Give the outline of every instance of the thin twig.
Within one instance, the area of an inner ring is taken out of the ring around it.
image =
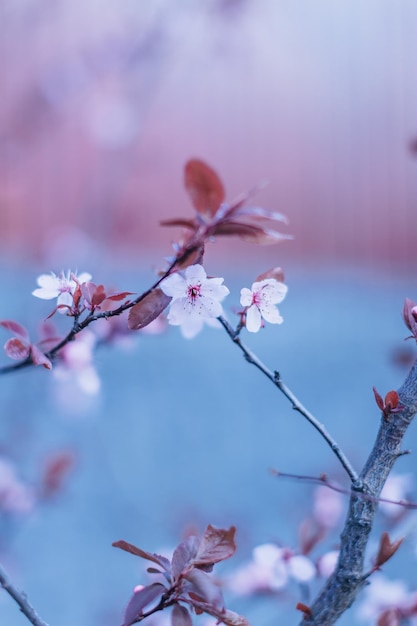
[[[9,577],[1,565],[0,566],[0,584],[4,589],[16,602],[22,612],[34,626],[49,626],[46,622],[42,620],[27,599],[26,594],[16,588],[10,580]]]
[[[259,369],[284,395],[290,402],[293,408],[307,419],[310,424],[316,429],[328,444],[344,468],[353,483],[357,481],[358,475],[343,452],[340,447],[327,430],[302,404],[282,380],[278,372],[269,370],[257,356],[248,348],[244,345],[240,339],[239,332],[235,331],[225,318],[220,315],[219,320],[229,336],[232,340],[240,349],[243,353],[247,361]]]
[[[271,468],[271,473],[273,476],[285,478],[307,483],[325,486],[331,490],[343,495],[352,496],[354,493],[359,499],[377,503],[385,503],[403,507],[403,508],[412,510],[417,509],[417,503],[410,502],[406,500],[393,500],[382,497],[377,497],[365,492],[359,492],[355,490],[344,488],[339,485],[328,480],[327,476],[325,475],[318,477],[288,473],[282,472]]]

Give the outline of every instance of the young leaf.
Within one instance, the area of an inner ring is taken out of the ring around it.
[[[185,541],[178,545],[173,554],[171,562],[172,575],[174,580],[177,580],[185,568],[191,563],[192,563],[197,554],[199,543],[197,536],[190,536]]]
[[[15,336],[7,341],[4,346],[5,351],[7,356],[12,359],[16,360],[20,360],[24,359],[28,357],[30,353],[30,345]]]
[[[377,388],[373,387],[373,391],[377,405],[380,409],[382,411],[384,411],[385,407],[384,401],[382,397],[376,389]]]
[[[31,356],[32,360],[35,365],[41,365],[47,369],[50,370],[52,369],[52,364],[51,362],[41,350],[35,345],[31,345]]]
[[[160,599],[167,589],[160,583],[152,583],[151,585],[144,587],[133,594],[125,610],[123,626],[130,626],[138,620],[143,614],[143,609],[158,598]]]
[[[178,604],[175,604],[172,611],[171,616],[171,626],[192,626],[192,620],[189,611],[184,607]]]
[[[157,554],[144,551],[137,547],[123,540],[120,540],[112,543],[112,545],[128,552],[132,554],[151,561],[157,564],[162,567],[165,571],[170,572],[170,564],[169,560],[165,557]]]
[[[130,309],[128,320],[128,327],[132,330],[138,330],[144,328],[159,316],[168,305],[171,299],[161,289],[156,288]]]
[[[284,272],[281,267],[274,267],[261,274],[256,278],[254,282],[261,282],[262,280],[269,279],[274,279],[278,281],[279,282],[284,282],[285,279]]]
[[[383,532],[380,539],[380,543],[378,553],[375,562],[375,567],[378,568],[380,567],[391,558],[398,549],[402,542],[403,542],[403,538],[400,539],[391,543],[389,536],[387,532]]]
[[[184,179],[185,187],[197,212],[204,217],[212,218],[219,208],[225,197],[225,193],[223,185],[219,177],[215,171],[202,161],[197,159],[192,159],[186,163]]]
[[[221,590],[207,573],[198,568],[193,568],[184,574],[184,578],[191,583],[191,587],[187,587],[187,591],[192,599],[195,595],[199,601],[200,600],[217,609],[223,609],[224,605],[223,596]]]
[[[195,565],[213,564],[232,557],[236,550],[236,545],[233,538],[237,529],[233,526],[228,529],[218,529],[210,525],[208,525],[200,543],[197,554],[194,560]]]
[[[17,336],[26,341],[29,341],[29,336],[27,330],[22,326],[16,322],[12,320],[2,320],[0,323],[1,326],[15,334]]]

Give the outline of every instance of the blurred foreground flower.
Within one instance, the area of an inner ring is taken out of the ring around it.
[[[228,585],[234,592],[243,595],[264,591],[276,591],[282,589],[293,579],[299,582],[306,582],[312,579],[316,574],[316,568],[310,559],[304,555],[296,554],[288,548],[279,547],[274,544],[267,543],[257,546],[253,551],[253,559],[239,569],[229,578]]]
[[[281,324],[283,319],[275,305],[279,303],[285,298],[288,288],[284,283],[280,282],[273,278],[268,278],[258,282],[253,283],[251,289],[245,288],[241,290],[240,304],[246,308],[246,327],[249,332],[258,332],[262,325],[262,318],[266,321],[273,324]]]
[[[83,392],[88,395],[94,395],[98,393],[101,385],[99,377],[93,363],[93,352],[97,339],[95,335],[89,330],[83,330],[75,340],[65,345],[60,352],[60,359],[53,371],[55,377],[60,380],[70,384],[71,394],[74,394],[74,385]]]
[[[210,324],[218,317],[223,314],[223,309],[220,303],[229,293],[229,289],[223,284],[223,278],[208,278],[203,267],[197,264],[186,268],[184,276],[178,273],[170,274],[160,285],[161,290],[168,296],[172,298],[168,315],[169,324],[181,326],[181,331],[184,337],[193,338],[202,329],[205,322]]]
[[[59,313],[66,313],[65,308],[73,306],[73,297],[78,285],[91,281],[92,276],[88,273],[82,273],[78,276],[74,273],[68,270],[67,275],[62,271],[57,277],[52,271],[50,275],[46,274],[40,275],[37,280],[39,287],[31,293],[36,297],[47,300],[57,298],[57,305]]]

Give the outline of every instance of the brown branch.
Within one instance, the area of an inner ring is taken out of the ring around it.
[[[243,353],[246,360],[258,369],[279,389],[290,402],[294,410],[300,413],[321,435],[330,447],[338,459],[353,483],[357,482],[358,475],[343,452],[340,447],[327,430],[324,425],[319,422],[302,404],[282,380],[278,372],[269,370],[257,356],[246,346],[241,341],[239,334],[241,326],[235,331],[225,318],[219,316],[219,320],[229,336],[232,340],[240,349]]]
[[[18,605],[21,611],[34,626],[49,626],[46,622],[42,620],[27,599],[26,594],[16,588],[10,580],[7,574],[0,564],[0,584],[4,589],[15,601]]]
[[[328,580],[318,597],[311,607],[311,616],[304,616],[302,626],[331,626],[351,605],[360,591],[366,584],[367,575],[364,571],[364,557],[377,508],[379,495],[390,473],[395,462],[401,453],[401,444],[407,429],[417,411],[417,361],[402,386],[398,391],[402,408],[400,412],[390,415],[389,420],[382,416],[379,430],[373,448],[357,482],[353,486],[347,518],[341,537],[341,548],[338,563],[334,572]]]

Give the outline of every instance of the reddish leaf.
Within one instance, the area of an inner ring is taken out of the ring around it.
[[[193,246],[187,250],[181,256],[180,254],[181,262],[176,262],[176,269],[184,269],[191,265],[198,264],[202,264],[203,260],[204,250],[204,245],[198,245],[197,246]]]
[[[137,547],[123,540],[120,540],[113,543],[112,545],[128,552],[132,554],[151,561],[161,566],[165,571],[170,572],[170,564],[169,560],[165,557],[157,554],[144,551]]]
[[[267,279],[271,279],[271,278],[276,280],[279,282],[284,282],[285,278],[284,276],[284,272],[281,267],[274,267],[259,275],[255,280],[255,282],[260,282],[263,280]]]
[[[310,607],[305,604],[301,602],[300,602],[296,604],[296,609],[304,613],[306,616],[310,617],[312,614]]]
[[[375,562],[375,567],[378,568],[390,559],[398,549],[402,542],[403,542],[403,538],[400,539],[391,543],[389,536],[387,532],[383,532],[381,536],[380,541],[378,553]]]
[[[195,536],[189,536],[187,540],[178,545],[173,554],[171,562],[172,575],[174,580],[177,580],[184,570],[193,560],[196,557],[199,545],[199,539]]]
[[[280,213],[259,207],[253,207],[241,206],[236,210],[232,212],[233,218],[234,220],[237,217],[247,217],[251,218],[260,219],[258,218],[274,221],[278,221],[282,222],[286,224],[288,223],[287,217]]]
[[[167,306],[172,299],[161,290],[158,288],[153,290],[142,300],[130,309],[128,320],[128,327],[132,330],[138,330],[145,327],[158,317]]]
[[[197,159],[192,159],[185,165],[185,176],[184,180],[186,189],[189,194],[194,207],[200,215],[210,218],[214,216],[224,199],[225,195],[223,184],[215,171],[202,161]]]
[[[124,618],[123,626],[130,626],[138,620],[143,614],[143,609],[158,598],[160,599],[167,590],[161,583],[152,583],[151,585],[144,587],[133,594],[126,608]]]
[[[171,219],[160,221],[160,226],[179,227],[186,228],[192,230],[196,230],[197,226],[196,221],[192,219],[180,218]]]
[[[27,343],[16,337],[10,339],[5,343],[4,348],[7,356],[15,360],[20,360],[24,359],[28,357],[30,353],[30,344]]]
[[[171,616],[171,626],[192,626],[192,620],[189,611],[184,607],[178,604],[175,604],[172,611]]]
[[[124,292],[120,292],[113,294],[109,296],[109,295],[106,296],[106,300],[117,301],[123,300],[124,299],[128,296],[133,294],[135,292],[131,292],[125,291]]]
[[[228,529],[218,529],[210,525],[208,525],[200,543],[197,554],[194,561],[195,565],[213,564],[232,557],[236,550],[236,545],[233,538],[237,529],[233,526]]]
[[[61,490],[63,482],[68,473],[73,467],[75,462],[74,455],[70,452],[60,452],[47,460],[42,481],[45,495],[51,495]]]
[[[11,332],[19,337],[24,340],[29,341],[29,335],[26,329],[22,326],[16,322],[12,320],[0,320],[0,325]]]
[[[242,616],[232,611],[225,609],[219,610],[206,603],[200,601],[196,599],[193,599],[193,606],[197,614],[206,613],[216,618],[219,624],[221,623],[227,626],[250,626],[249,622]]]
[[[35,365],[41,365],[47,369],[50,370],[52,369],[52,364],[51,362],[41,350],[35,345],[31,345],[31,356],[32,360]]]
[[[197,596],[196,597],[206,603],[218,609],[223,609],[224,603],[223,596],[220,588],[216,584],[210,576],[210,575],[200,569],[194,568],[184,574],[184,578],[191,583],[191,588],[186,588],[191,597]]]
[[[382,613],[379,617],[377,622],[377,626],[400,626],[401,623],[398,609],[388,609]]]
[[[375,400],[377,404],[381,411],[384,411],[385,406],[384,401],[382,397],[377,391],[375,387],[373,387],[373,391],[375,398]]]

